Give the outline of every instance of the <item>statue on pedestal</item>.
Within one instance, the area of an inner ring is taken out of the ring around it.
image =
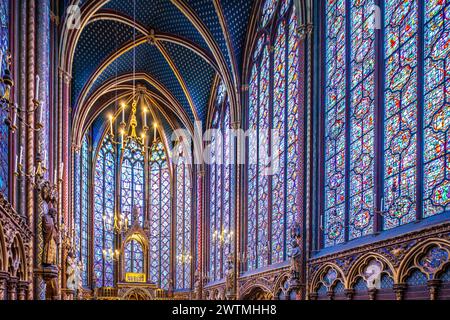
[[[226,296],[234,296],[235,294],[235,276],[234,259],[233,255],[229,255],[227,259],[227,262],[225,274],[226,278],[225,287],[225,292]]]
[[[299,241],[301,236],[301,229],[299,225],[295,224],[291,229],[291,251],[289,255],[290,261],[290,282],[297,282],[300,280],[301,270],[301,256],[302,254]]]
[[[42,260],[43,265],[47,267],[50,266],[57,266],[57,261],[59,241],[59,230],[57,224],[57,211],[53,208],[49,208],[47,213],[43,215],[42,220],[42,230],[43,234],[44,246]]]
[[[76,290],[76,277],[77,267],[76,262],[73,256],[72,252],[69,252],[67,256],[66,264],[67,264],[66,268],[67,282],[67,289],[74,291]]]
[[[84,265],[82,260],[80,259],[78,262],[76,276],[76,280],[77,300],[82,300],[83,298],[83,281],[82,276],[83,278]],[[96,285],[95,272],[94,274],[94,285]]]

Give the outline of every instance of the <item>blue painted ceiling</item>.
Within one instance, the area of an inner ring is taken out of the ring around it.
[[[85,27],[77,44],[73,65],[72,105],[76,108],[80,94],[88,81],[101,64],[123,46],[133,40],[133,28],[121,23],[110,20],[92,21]],[[166,33],[183,38],[201,48],[211,55],[211,51],[204,39],[184,14],[169,0],[135,0],[136,6],[136,21],[144,26],[149,30],[153,29],[158,33]],[[194,52],[187,48],[177,44],[166,42],[160,42],[180,73],[191,96],[200,120],[206,121],[208,103],[214,78],[216,74],[213,68],[204,60]],[[164,85],[180,103],[189,117],[193,121],[194,115],[183,90],[176,76],[163,56],[156,46],[145,43],[136,48],[136,72],[146,72]],[[238,78],[241,74],[243,49],[247,29],[254,0],[217,0],[224,14],[226,27],[231,42],[233,59],[238,63]],[[224,34],[212,0],[183,0],[199,18],[207,28],[217,44],[227,63],[229,70],[233,72],[231,64],[232,58],[228,51]],[[105,82],[114,79],[117,75],[133,73],[133,49],[115,61],[102,72],[89,93],[90,95]],[[106,3],[101,9],[116,13],[133,19],[133,0],[113,0]],[[136,30],[136,37],[142,35]],[[83,1],[84,5],[90,1]]]

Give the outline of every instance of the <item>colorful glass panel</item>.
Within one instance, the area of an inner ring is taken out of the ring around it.
[[[414,221],[416,217],[416,187],[417,161],[416,157],[417,151],[417,95],[418,81],[417,77],[418,49],[418,1],[388,0],[385,5],[385,93],[384,106],[385,104],[384,125],[385,142],[384,149],[385,158],[384,169],[384,210],[383,229],[387,230]]]

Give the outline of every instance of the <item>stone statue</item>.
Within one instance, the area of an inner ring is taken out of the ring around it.
[[[291,251],[289,255],[290,261],[290,274],[291,272],[290,281],[295,280],[295,281],[300,279],[301,269],[301,254],[302,254],[299,243],[299,240],[301,236],[301,229],[299,225],[295,224],[291,229]]]
[[[234,259],[233,255],[229,255],[227,259],[226,272],[225,270],[226,281],[225,285],[226,295],[234,295],[235,281],[235,276]]]
[[[67,264],[66,268],[67,282],[67,289],[74,291],[76,290],[76,284],[77,270],[77,266],[74,258],[72,252],[69,252],[67,256],[66,264]]]
[[[82,260],[80,260],[79,259],[78,264],[76,267],[76,280],[77,298],[78,300],[82,300],[83,298],[83,281],[82,276],[83,278],[84,265]],[[96,283],[95,274],[94,272],[94,283]]]
[[[42,228],[44,243],[42,262],[44,266],[57,266],[57,250],[59,243],[59,230],[57,224],[57,214],[56,209],[50,208],[47,213],[43,215],[42,222]]]

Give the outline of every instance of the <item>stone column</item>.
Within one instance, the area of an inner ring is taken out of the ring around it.
[[[18,279],[15,277],[11,277],[8,282],[7,284],[8,296],[8,300],[17,300],[17,289]]]
[[[440,280],[436,279],[438,280],[429,280],[427,284],[430,292],[430,300],[437,300],[438,290],[441,284],[441,280]]]
[[[9,278],[9,274],[5,272],[1,272],[0,270],[0,301],[2,301],[6,299],[7,293],[7,282]]]
[[[396,300],[403,300],[404,293],[406,289],[406,285],[404,284],[394,284],[393,289],[396,295]]]
[[[27,300],[27,295],[29,284],[28,282],[24,281],[19,281],[17,288],[17,299],[21,301]]]

